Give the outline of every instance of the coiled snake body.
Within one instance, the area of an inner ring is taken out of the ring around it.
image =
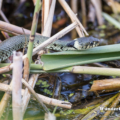
[[[78,38],[72,41],[66,41],[58,40],[54,42],[45,48],[47,48],[52,50],[61,51],[76,50],[82,50],[94,47],[99,45],[99,39],[92,37],[85,37],[81,38]],[[26,38],[25,35],[20,35],[18,36],[12,37],[8,39],[7,39],[1,43],[0,44],[0,62],[3,61],[12,55],[12,52],[20,49],[23,48],[23,47],[25,43],[25,39],[27,38],[27,43],[29,40],[29,35],[26,35]],[[48,39],[48,37],[40,36],[41,35],[36,35],[35,38],[34,43],[34,47],[36,47],[43,42]]]

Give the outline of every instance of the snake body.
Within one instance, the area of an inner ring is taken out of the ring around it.
[[[66,41],[58,40],[54,42],[45,48],[47,48],[51,50],[61,51],[76,50],[82,50],[94,47],[99,45],[99,39],[92,37],[84,37],[82,38],[78,38],[72,41]],[[25,41],[26,38],[28,43],[29,39],[30,36],[28,35],[27,34],[25,38],[25,35],[18,35],[20,36],[15,36],[8,39],[7,39],[1,43],[0,44],[0,62],[3,61],[12,55],[12,52],[20,49],[24,47]],[[36,47],[40,44],[44,42],[44,41],[48,39],[48,37],[40,36],[41,35],[36,35],[35,38],[34,43],[34,47]]]

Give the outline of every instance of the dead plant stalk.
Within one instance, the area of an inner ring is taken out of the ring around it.
[[[13,55],[13,73],[12,86],[13,90],[12,88],[12,99],[13,113],[13,120],[23,120],[22,115],[22,100],[21,96],[22,82],[22,53],[18,52],[19,53],[14,52]]]
[[[43,22],[45,22],[43,34],[42,32],[43,37],[44,36],[50,37],[51,35],[52,25],[54,13],[55,8],[56,0],[52,0],[52,2],[49,13],[48,18],[46,15],[47,19],[47,20]]]
[[[13,35],[17,35],[24,34],[23,31],[23,29],[22,28],[15,25],[10,24],[2,21],[0,21],[0,30],[13,34]],[[30,34],[30,30],[28,30],[24,28],[25,34]],[[38,33],[37,33],[35,34],[42,35]]]
[[[41,98],[39,99],[43,99],[41,100],[46,104],[50,105],[57,106],[69,109],[72,107],[70,102],[58,100],[56,99],[50,98],[40,94],[36,94]],[[11,86],[1,83],[0,84],[0,91],[9,92],[11,95],[12,87]],[[23,88],[21,92],[22,94],[23,96],[25,92],[25,91]],[[35,100],[33,97],[31,98],[34,100]]]
[[[85,29],[82,25],[76,16],[76,15],[75,15],[65,0],[58,0],[60,4],[60,3],[66,12],[69,16],[72,22],[76,21],[78,23],[78,26],[76,27],[76,29],[79,36],[81,37],[84,37],[84,33],[87,35],[88,35],[87,31]],[[85,32],[83,33],[83,32]]]

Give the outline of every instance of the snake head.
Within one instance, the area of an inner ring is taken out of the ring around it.
[[[86,37],[78,38],[66,45],[69,47],[72,47],[78,50],[82,50],[92,48],[98,46],[100,41],[98,38],[95,38],[91,36],[92,37]]]

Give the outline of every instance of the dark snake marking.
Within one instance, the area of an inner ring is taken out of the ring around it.
[[[48,46],[46,48],[57,51],[63,51],[78,50],[82,50],[87,49],[98,46],[100,40],[96,38],[92,37],[84,37],[82,38],[78,38],[72,41],[64,41],[58,40],[54,42]],[[0,62],[3,61],[12,55],[12,52],[20,49],[24,47],[25,41],[25,35],[18,35],[20,36],[15,36],[8,39],[7,39],[1,43],[0,44]],[[48,39],[49,39],[48,37],[40,36],[41,35],[36,35],[35,38],[34,43],[34,47],[36,47],[40,44],[47,40]],[[29,40],[29,35],[26,35],[27,40],[27,44]]]

